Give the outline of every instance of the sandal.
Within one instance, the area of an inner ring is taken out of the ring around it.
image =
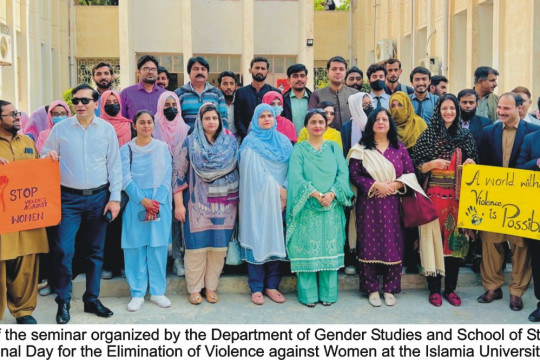
[[[263,305],[264,303],[264,298],[261,292],[254,292],[256,293],[252,293],[251,301],[255,304],[258,305]]]
[[[218,294],[214,291],[209,290],[205,290],[205,295],[207,302],[212,303],[217,303],[219,300]]]
[[[332,302],[322,302],[322,305],[325,306],[330,306],[334,303]]]
[[[189,296],[189,302],[194,305],[197,305],[201,303],[202,302],[202,298],[200,293],[191,293]]]
[[[303,304],[310,308],[313,308],[317,305],[314,303],[306,303],[308,304]]]
[[[267,296],[273,301],[277,303],[283,303],[286,301],[284,297],[278,290],[274,289],[266,289],[265,292],[266,296]]]

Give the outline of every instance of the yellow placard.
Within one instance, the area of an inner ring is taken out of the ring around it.
[[[0,234],[44,227],[59,224],[61,217],[60,178],[59,163],[49,159],[37,159],[11,162],[6,165],[0,165]]]
[[[465,165],[463,169],[461,184],[461,192],[458,219],[458,227],[508,234],[540,240],[540,172],[525,170],[479,165]]]

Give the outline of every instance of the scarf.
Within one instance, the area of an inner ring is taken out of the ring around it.
[[[167,143],[171,154],[174,154],[176,147],[182,144],[186,138],[190,129],[190,127],[184,121],[181,114],[181,108],[178,96],[174,92],[166,91],[159,96],[157,107],[157,111],[155,115],[155,124],[154,137]],[[164,109],[165,103],[171,96],[175,101],[177,106],[178,112],[175,118],[171,121],[167,120],[164,114]]]
[[[349,107],[351,114],[352,127],[351,132],[351,145],[358,144],[361,138],[366,126],[367,122],[367,117],[363,109],[362,103],[363,99],[367,94],[363,92],[359,92],[352,95],[348,98]]]
[[[100,117],[110,123],[114,128],[117,135],[118,141],[120,147],[131,140],[131,125],[132,121],[126,118],[121,115],[122,111],[122,102],[120,96],[116,91],[112,90],[106,90],[101,96],[100,113]],[[111,116],[105,112],[105,107],[107,99],[111,95],[115,96],[120,106],[120,112],[115,116]]]
[[[404,92],[396,91],[390,98],[389,102],[391,107],[393,101],[397,100],[404,108],[395,108],[390,110],[391,115],[397,126],[398,138],[405,146],[408,149],[412,148],[416,143],[417,140],[420,135],[427,127],[426,123],[420,116],[416,115],[410,99]]]
[[[288,162],[290,156],[292,151],[292,145],[288,138],[284,135],[277,131],[277,125],[275,120],[271,129],[262,129],[259,124],[259,117],[264,111],[268,111],[274,115],[273,107],[265,103],[264,104],[260,104],[255,108],[251,123],[251,130],[242,142],[239,153],[248,148],[252,148],[254,151],[267,160],[275,162],[284,163]]]
[[[291,141],[296,142],[297,138],[296,130],[294,126],[290,120],[284,117],[279,114],[274,114],[277,124],[277,131],[284,135]],[[262,103],[270,105],[276,98],[279,99],[283,107],[284,102],[283,97],[279,92],[273,91],[269,91],[264,95],[262,99]],[[258,118],[254,121],[258,123]],[[254,124],[253,118],[251,124]]]
[[[40,132],[36,141],[36,147],[39,153],[41,153],[43,146],[49,135],[54,125],[52,120],[53,116],[52,117],[52,112],[56,107],[61,106],[65,109],[67,113],[67,117],[71,117],[71,111],[69,107],[65,102],[60,100],[56,100],[51,103],[48,109],[47,114],[47,122],[48,128]]]
[[[451,160],[452,156],[457,148],[461,149],[462,159],[472,159],[477,163],[479,162],[478,151],[472,133],[467,129],[463,129],[459,127],[455,135],[450,134],[446,128],[440,114],[440,110],[442,103],[439,99],[435,107],[434,114],[431,123],[427,129],[422,133],[413,149],[412,156],[413,164],[417,167],[431,160],[438,159]],[[460,117],[459,108],[456,108],[456,116],[454,123],[459,122]]]
[[[132,162],[140,161],[149,166],[144,174],[138,174],[137,179],[137,185],[142,189],[154,189],[153,197],[155,197],[157,190],[162,184],[167,172],[166,155],[163,148],[159,146],[163,146],[159,140],[152,139],[151,142],[144,146],[140,146],[136,144],[136,137],[128,143],[131,152]],[[132,175],[130,170],[129,176],[123,176],[124,188],[126,188],[132,180]]]
[[[192,134],[188,136],[188,147],[190,162],[194,171],[201,180],[208,184],[208,203],[214,203],[231,204],[238,203],[238,194],[239,178],[237,168],[237,160],[238,144],[234,136],[222,130],[218,133],[214,144],[210,144],[205,135],[202,120],[201,110],[207,107],[210,107],[217,112],[222,129],[224,129],[221,116],[216,106],[212,103],[204,103],[199,110]]]
[[[362,161],[362,165],[375,181],[399,181],[413,189],[417,194],[417,196],[427,196],[419,184],[414,173],[404,174],[396,179],[396,174],[392,163],[376,150],[366,150],[363,145],[356,144],[351,149],[347,157],[348,162],[351,158]],[[438,274],[444,275],[445,271],[444,264],[443,246],[442,237],[440,229],[439,220],[437,219],[425,225],[419,226],[420,242],[420,257],[425,276],[434,276]],[[348,232],[349,236],[349,244],[352,249],[356,247],[357,232],[356,231],[356,215],[355,206],[351,212]],[[356,195],[358,189],[352,184],[350,185]]]

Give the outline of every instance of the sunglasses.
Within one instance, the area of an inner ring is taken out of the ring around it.
[[[73,105],[77,105],[81,102],[84,105],[88,105],[94,99],[90,98],[72,98],[72,103]]]
[[[306,113],[311,115],[312,114],[317,113],[323,115],[321,114],[325,114],[325,113],[322,109],[318,108],[314,108],[310,110]]]

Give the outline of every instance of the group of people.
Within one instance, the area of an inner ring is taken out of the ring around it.
[[[127,310],[139,311],[149,291],[150,301],[163,308],[172,306],[167,296],[166,268],[170,252],[173,273],[185,277],[190,304],[217,303],[219,280],[229,248],[239,246],[240,259],[246,263],[252,303],[262,305],[267,297],[278,304],[286,301],[278,286],[288,268],[297,275],[298,300],[309,307],[329,306],[338,300],[338,270],[345,266],[346,274],[358,274],[359,287],[373,307],[382,306],[379,276],[383,281],[382,297],[388,307],[396,304],[404,264],[407,272],[424,272],[429,290],[428,303],[441,307],[444,298],[455,307],[462,303],[456,291],[460,263],[469,253],[470,240],[482,239],[482,279],[486,292],[477,299],[481,304],[502,298],[504,245],[509,242],[512,255],[512,280],[510,284],[510,309],[522,310],[522,296],[534,276],[536,297],[540,298],[540,247],[535,240],[487,232],[477,233],[456,227],[462,166],[473,164],[540,170],[540,127],[528,112],[532,95],[523,86],[497,97],[494,93],[498,71],[484,66],[475,71],[475,89],[464,89],[456,96],[447,92],[448,79],[434,76],[426,69],[418,66],[410,73],[411,87],[399,83],[401,64],[396,58],[368,67],[369,93],[363,92],[363,71],[336,55],[327,62],[328,85],[312,92],[306,87],[308,71],[301,63],[287,68],[290,89],[283,93],[265,83],[270,63],[262,56],[250,61],[251,84],[238,88],[238,77],[228,70],[220,74],[217,88],[208,83],[209,63],[202,57],[192,57],[186,66],[191,80],[173,92],[168,90],[168,73],[153,56],[145,55],[137,63],[139,82],[118,92],[112,89],[113,67],[101,62],[92,69],[97,90],[84,83],[72,89],[70,103],[58,100],[37,111],[24,125],[14,104],[0,100],[0,165],[19,160],[42,157],[59,161],[61,175],[62,219],[58,226],[0,235],[0,310],[7,306],[19,324],[32,323],[39,279],[47,279],[47,292],[56,292],[57,324],[69,323],[73,276],[78,271],[86,273],[85,311],[107,318],[114,314],[99,301],[100,279],[124,273],[132,294]],[[406,199],[418,198],[436,209],[436,218],[405,228],[403,206]],[[528,318],[540,322],[540,306]]]

